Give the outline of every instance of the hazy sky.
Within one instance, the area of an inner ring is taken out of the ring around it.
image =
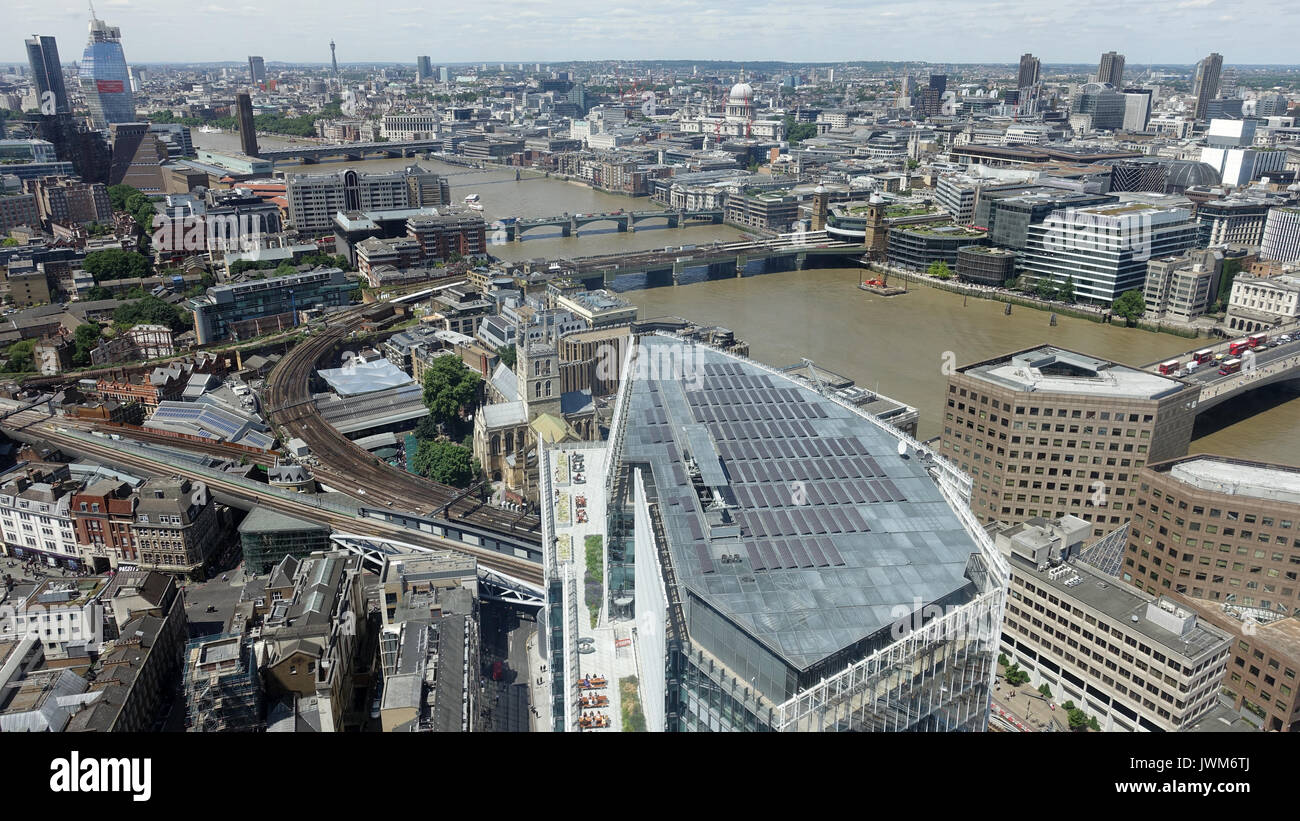
[[[1300,4],[1266,0],[1140,0],[1123,3],[1068,3],[1033,0],[834,0],[795,3],[770,0],[503,0],[482,3],[401,0],[101,0],[94,6],[100,18],[121,28],[126,59],[131,63],[239,60],[258,53],[268,61],[329,62],[329,39],[337,41],[339,62],[390,61],[414,62],[416,55],[429,54],[434,62],[527,62],[590,59],[697,59],[818,61],[877,60],[925,60],[937,62],[1014,62],[1027,50],[1047,62],[1090,62],[1112,49],[1125,54],[1129,63],[1193,63],[1213,50],[1223,53],[1227,64],[1296,63],[1295,35],[1300,29]],[[32,33],[56,36],[64,63],[79,59],[87,37],[88,7],[65,1],[5,0],[0,15],[9,38],[0,48],[0,61],[25,61],[22,39]]]

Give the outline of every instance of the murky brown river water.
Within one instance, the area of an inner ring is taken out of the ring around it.
[[[1145,364],[1194,348],[1193,340],[1062,317],[1050,328],[1049,314],[1017,306],[1005,317],[1002,304],[962,297],[922,286],[898,297],[878,297],[857,289],[858,271],[849,269],[813,269],[626,292],[622,295],[638,306],[642,318],[675,314],[701,323],[726,326],[749,341],[753,358],[780,367],[804,358],[920,409],[920,434],[923,439],[940,433],[945,379],[941,368],[948,351],[960,365],[1041,343],[1049,343],[1130,364]],[[1300,465],[1300,388],[1276,386],[1259,390],[1206,414],[1198,422],[1192,451]],[[419,164],[448,176],[455,202],[472,193],[479,194],[486,219],[655,209],[651,201],[606,194],[578,184],[528,176],[516,182],[513,171],[469,169],[421,159]],[[594,225],[575,238],[547,237],[541,228],[523,242],[494,246],[491,253],[503,259],[565,258],[741,238],[741,232],[728,226],[697,226],[681,229],[647,228],[626,234]],[[416,160],[389,159],[355,163],[329,162],[306,166],[284,166],[287,173],[326,173],[346,167],[377,171],[399,168]],[[193,131],[194,145],[217,150],[238,150],[237,134],[203,134]],[[264,137],[258,139],[264,148],[291,147],[299,143]]]

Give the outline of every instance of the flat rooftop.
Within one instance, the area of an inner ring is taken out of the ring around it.
[[[1189,660],[1195,660],[1227,639],[1227,633],[1200,618],[1183,636],[1148,619],[1148,605],[1156,598],[1104,574],[1085,562],[1072,560],[1069,565],[1075,572],[1061,574],[1053,578],[1051,569],[1039,571],[1014,554],[1009,560],[1019,573],[1035,579],[1036,583],[1054,590],[1061,595],[1082,603],[1122,624],[1124,629],[1142,635],[1168,649],[1180,653]]]
[[[1052,346],[1042,346],[962,368],[961,372],[984,381],[1019,391],[1062,393],[1153,400],[1174,394],[1188,386],[1184,382],[1129,366]]]
[[[833,401],[798,381],[705,346],[666,337],[642,337],[648,361],[663,363],[681,356],[687,378],[675,377],[671,366],[636,373],[628,392],[622,461],[649,464],[676,580],[796,668],[804,669],[889,627],[902,606],[911,612],[918,602],[956,604],[974,593],[964,569],[979,546],[930,479],[922,456],[900,457],[897,432]],[[706,506],[692,485],[691,468],[698,470],[716,503]]]
[[[1171,476],[1183,482],[1202,489],[1227,494],[1295,504],[1300,504],[1300,468],[1232,460],[1211,456],[1201,456],[1173,463],[1168,472]]]

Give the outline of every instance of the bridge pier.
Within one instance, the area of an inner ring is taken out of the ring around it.
[[[804,270],[807,258],[807,252],[803,252],[796,255],[795,262],[795,270],[800,271]]]
[[[562,236],[566,238],[570,237],[577,232],[577,228],[576,219],[567,224],[561,226]]]
[[[668,268],[648,269],[644,272],[646,277],[646,283],[647,287],[655,287],[669,285],[677,286],[679,283],[679,272],[675,265]]]
[[[747,256],[739,255],[736,257],[735,274],[737,278],[742,278],[745,272],[745,268],[748,262]]]

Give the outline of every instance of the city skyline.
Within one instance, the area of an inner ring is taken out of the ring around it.
[[[1300,20],[1299,11],[1254,0],[1162,0],[1127,9],[1123,20],[1100,17],[1085,9],[1045,9],[1029,0],[974,0],[955,10],[888,0],[863,15],[861,8],[836,2],[787,20],[782,6],[676,0],[651,8],[610,7],[588,0],[560,5],[548,0],[525,0],[506,13],[489,13],[445,27],[435,19],[438,9],[395,4],[362,10],[343,5],[290,3],[277,9],[211,4],[191,10],[183,21],[167,12],[160,0],[111,0],[96,10],[101,18],[121,28],[133,64],[242,61],[249,53],[262,53],[269,62],[328,64],[329,40],[337,41],[340,63],[391,62],[393,54],[431,54],[435,63],[583,61],[615,59],[613,42],[628,60],[772,60],[790,62],[917,61],[944,63],[1014,63],[1021,52],[1031,51],[1046,64],[1096,63],[1097,54],[1113,50],[1128,56],[1133,65],[1192,65],[1207,53],[1248,54],[1251,62],[1236,65],[1289,65],[1294,53],[1287,35]],[[25,20],[21,35],[42,34],[73,43],[85,38],[88,12],[79,6],[56,9],[25,1],[13,9]],[[244,27],[248,34],[220,39],[233,51],[221,55],[215,43],[196,55],[186,32]],[[1266,13],[1276,22],[1234,45],[1230,27]],[[486,55],[480,43],[501,43],[503,36],[511,41],[510,55]],[[4,51],[6,61],[19,62],[21,44],[18,37]],[[1017,35],[1007,38],[1005,24],[1017,20]],[[1165,35],[1155,42],[1148,36],[1156,29]],[[286,27],[296,33],[288,40],[280,34]],[[856,14],[857,26],[844,24]]]

